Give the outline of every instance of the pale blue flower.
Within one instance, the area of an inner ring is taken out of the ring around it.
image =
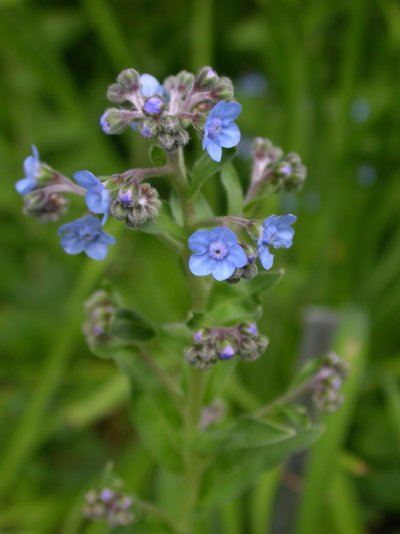
[[[97,214],[104,214],[103,223],[104,224],[108,215],[111,203],[111,197],[108,191],[101,181],[97,177],[87,170],[74,172],[74,179],[80,186],[87,190],[85,197],[86,204],[90,211]]]
[[[38,184],[37,180],[41,172],[41,164],[39,158],[39,154],[37,149],[35,145],[32,145],[32,149],[33,155],[28,156],[24,161],[24,169],[25,177],[17,181],[15,185],[16,190],[19,194],[24,195],[30,192],[36,188]]]
[[[142,96],[146,97],[150,97],[156,95],[164,96],[164,88],[155,77],[149,74],[145,73],[140,76],[140,89]]]
[[[222,152],[222,148],[230,148],[235,146],[239,143],[241,135],[238,126],[233,122],[238,116],[242,110],[242,106],[239,103],[233,102],[220,101],[212,108],[206,119],[204,135],[202,147],[206,150],[211,158],[217,162],[221,162]]]
[[[274,255],[270,252],[269,247],[270,245],[274,248],[287,248],[291,247],[293,240],[294,230],[291,226],[297,219],[295,215],[289,214],[281,216],[272,215],[263,221],[263,225],[262,234],[258,241],[258,247],[259,257],[263,267],[267,270],[271,268],[273,264]]]
[[[234,272],[236,268],[244,267],[247,263],[247,257],[243,249],[238,243],[236,235],[229,229],[222,227],[218,227],[211,230],[199,230],[192,234],[189,239],[189,247],[194,252],[189,259],[189,267],[191,272],[197,276],[203,276],[211,274],[216,280],[220,281],[228,279]]]
[[[91,214],[61,226],[58,231],[60,238],[62,248],[69,254],[74,255],[83,252],[92,259],[101,260],[105,258],[107,254],[107,246],[115,244],[115,238],[102,230],[100,220],[92,215]]]

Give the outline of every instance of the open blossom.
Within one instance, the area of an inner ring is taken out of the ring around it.
[[[192,273],[197,276],[203,276],[211,274],[216,280],[220,281],[228,279],[234,272],[236,268],[240,268],[245,266],[247,262],[247,257],[243,249],[238,243],[236,235],[229,229],[222,227],[218,227],[211,230],[199,230],[192,234],[189,239],[189,247],[194,252],[189,260],[189,267]]]
[[[235,146],[239,143],[241,135],[238,126],[233,122],[242,111],[242,107],[239,103],[233,102],[220,101],[213,107],[207,117],[205,124],[205,128],[203,142],[203,150],[206,150],[211,158],[217,162],[221,161],[222,153],[222,148],[230,148]]]
[[[293,242],[294,230],[291,226],[297,219],[295,215],[290,214],[281,216],[272,215],[263,221],[263,225],[262,234],[258,241],[258,248],[260,260],[264,268],[267,270],[271,268],[273,264],[274,255],[270,252],[269,247],[278,248],[290,248]]]
[[[58,233],[60,237],[62,248],[69,254],[75,255],[84,252],[91,258],[97,260],[101,260],[105,258],[107,254],[107,246],[115,244],[115,238],[101,229],[101,221],[92,215],[88,215],[84,217],[63,225],[59,228]]]
[[[85,197],[86,205],[93,213],[100,214],[104,214],[103,221],[103,225],[106,220],[110,209],[111,201],[111,196],[106,188],[99,179],[90,172],[86,170],[78,171],[74,174],[75,181],[82,187],[87,190]]]
[[[15,187],[18,193],[24,195],[30,192],[36,188],[38,183],[37,180],[40,174],[41,170],[41,164],[39,158],[39,154],[37,148],[33,144],[32,149],[33,155],[28,156],[24,161],[24,169],[25,177],[21,179],[16,182]]]

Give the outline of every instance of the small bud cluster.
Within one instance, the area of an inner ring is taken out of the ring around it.
[[[123,185],[119,190],[116,196],[112,202],[110,211],[112,216],[117,220],[125,221],[126,226],[131,229],[138,228],[154,221],[157,217],[160,211],[161,203],[157,190],[147,183],[141,183],[135,182],[129,185]]]
[[[83,514],[86,519],[97,521],[102,520],[106,520],[110,528],[132,524],[135,520],[135,516],[132,509],[134,504],[133,498],[128,495],[123,494],[109,488],[105,488],[99,491],[93,490],[89,491],[85,497],[85,505],[83,510]]]
[[[28,216],[34,217],[40,222],[44,223],[57,221],[59,218],[67,212],[69,202],[65,197],[57,193],[49,193],[44,189],[39,189],[27,194],[23,198],[23,213]]]
[[[344,360],[335,353],[331,352],[323,359],[322,364],[313,381],[313,400],[318,409],[325,412],[333,412],[337,410],[343,402],[344,398],[340,390],[344,381],[348,374],[348,366]]]
[[[261,184],[270,182],[279,186],[288,191],[299,191],[303,186],[307,172],[306,168],[302,163],[299,155],[294,153],[290,153],[285,156],[281,148],[274,146],[268,139],[260,138],[256,138],[253,145],[253,159],[252,182]]]
[[[229,327],[204,328],[197,331],[193,334],[193,344],[185,349],[185,357],[188,362],[196,368],[205,370],[212,366],[219,360],[228,360],[236,356],[240,357],[244,361],[253,361],[259,358],[268,346],[268,338],[259,334],[256,324],[251,322],[243,322],[236,326]]]
[[[236,268],[234,272],[226,281],[231,284],[235,284],[242,280],[250,280],[254,278],[258,273],[258,268],[255,262],[258,256],[256,247],[247,243],[240,243],[240,245],[244,251],[247,257],[247,264],[240,268]]]
[[[83,332],[86,338],[87,343],[89,347],[94,348],[106,345],[111,339],[110,328],[111,322],[116,310],[116,303],[109,293],[103,290],[97,290],[85,303],[85,309],[88,319],[83,326]]]
[[[209,67],[202,67],[195,76],[187,71],[181,71],[176,75],[167,77],[161,85],[153,76],[146,74],[141,75],[134,69],[126,69],[119,74],[115,83],[109,86],[107,96],[110,101],[122,105],[122,108],[108,108],[101,117],[100,124],[104,132],[108,134],[120,134],[129,126],[138,131],[143,138],[156,140],[161,147],[170,152],[176,150],[189,142],[189,135],[186,129],[191,125],[202,133],[207,113],[215,103],[224,100],[234,100],[234,91],[232,83],[227,77],[219,77],[215,71]]]

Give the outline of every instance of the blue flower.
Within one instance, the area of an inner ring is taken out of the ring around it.
[[[107,246],[115,244],[115,238],[101,229],[101,224],[100,220],[92,215],[88,215],[84,217],[63,225],[59,228],[58,233],[61,239],[61,247],[69,254],[77,254],[84,252],[91,258],[97,260],[101,260],[105,258],[107,254]]]
[[[30,192],[36,188],[38,184],[37,178],[39,177],[41,170],[41,164],[39,158],[39,154],[36,146],[32,145],[32,149],[33,155],[27,157],[24,161],[24,169],[25,177],[16,182],[15,187],[19,194],[24,195]]]
[[[222,152],[222,148],[230,148],[235,146],[239,143],[241,135],[238,126],[233,122],[241,112],[242,108],[240,104],[233,102],[219,101],[212,109],[208,115],[205,124],[205,129],[203,141],[203,150],[206,150],[211,158],[217,162],[221,162]]]
[[[150,97],[156,95],[163,96],[164,92],[164,88],[154,76],[145,73],[140,76],[140,91],[143,97]]]
[[[289,214],[281,216],[272,215],[264,220],[262,234],[258,241],[258,248],[260,260],[264,268],[267,270],[272,268],[274,255],[269,251],[269,246],[276,248],[289,248],[292,244],[294,234],[294,230],[291,226],[297,219],[295,215]]]
[[[106,188],[99,179],[90,172],[86,170],[78,171],[74,174],[75,181],[82,187],[87,190],[85,197],[85,199],[87,206],[93,213],[100,214],[104,214],[103,223],[104,224],[107,218],[111,203],[111,196]]]
[[[234,272],[236,268],[244,267],[247,263],[247,257],[243,249],[238,243],[236,235],[231,230],[222,227],[218,227],[211,230],[199,230],[192,234],[189,239],[189,247],[196,254],[192,254],[189,260],[189,267],[191,272],[197,276],[203,276],[211,274],[216,280],[220,281],[228,279]]]

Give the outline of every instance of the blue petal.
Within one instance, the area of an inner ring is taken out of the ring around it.
[[[93,175],[90,171],[86,170],[81,170],[83,171],[79,171],[75,172],[73,176],[75,181],[82,187],[86,189],[88,189],[92,188],[100,183],[100,182],[95,175]]]
[[[28,193],[34,189],[36,187],[37,183],[35,179],[28,177],[29,178],[24,178],[17,181],[15,185],[16,190],[19,194],[24,195]]]
[[[237,244],[237,237],[233,231],[227,228],[223,227],[217,227],[212,229],[209,233],[210,233],[210,241],[219,240],[223,241],[226,245],[230,246],[236,244]]]
[[[269,270],[273,265],[274,256],[270,252],[267,246],[263,246],[259,247],[259,257],[261,262],[264,269]]]
[[[222,127],[221,131],[218,137],[218,140],[221,146],[225,148],[230,148],[236,146],[240,142],[241,134],[239,128],[236,124],[233,123]]]
[[[40,162],[33,156],[28,156],[24,161],[24,172],[26,177],[31,178],[35,178],[38,173],[39,173],[40,167]]]
[[[211,159],[212,159],[217,162],[220,162],[222,157],[222,149],[220,145],[215,142],[208,139],[208,142],[206,143],[206,147],[205,147]]]
[[[95,240],[87,244],[85,248],[85,253],[91,258],[95,260],[103,260],[107,255],[108,250],[107,249],[107,245],[103,243],[103,242],[99,240]]]
[[[204,253],[208,248],[211,241],[210,231],[206,230],[198,230],[192,234],[189,238],[188,243],[190,249],[195,252]]]
[[[206,126],[208,121],[209,123],[211,119],[215,117],[219,117],[222,118],[222,116],[225,106],[226,102],[224,101],[220,101],[211,109],[207,117],[206,124]]]
[[[277,219],[277,224],[279,227],[284,226],[289,226],[296,222],[297,221],[297,217],[295,215],[291,214],[287,214],[287,215],[278,216]]]
[[[76,236],[65,235],[61,239],[61,245],[65,252],[72,255],[79,254],[85,249],[86,241]]]
[[[145,97],[149,97],[158,94],[162,95],[163,89],[158,80],[154,76],[144,73],[140,77],[141,94]]]
[[[107,233],[102,230],[100,235],[99,238],[101,241],[103,243],[107,245],[114,245],[116,242],[116,238],[110,234]]]
[[[235,244],[229,248],[229,254],[227,258],[236,268],[240,268],[245,266],[248,262],[246,254],[242,248],[239,244]]]
[[[192,273],[197,276],[204,276],[208,275],[212,272],[216,265],[217,261],[209,256],[208,252],[201,254],[194,254],[190,257],[189,262],[189,268]]]
[[[288,228],[279,229],[274,245],[275,248],[288,248],[292,246],[294,233],[294,229],[287,227]]]
[[[218,281],[222,281],[228,279],[233,274],[235,270],[235,266],[228,261],[224,259],[223,260],[219,260],[216,265],[212,272],[212,276]]]
[[[235,102],[224,102],[223,100],[222,104],[224,104],[223,108],[221,110],[221,117],[224,123],[228,123],[232,122],[238,117],[242,110],[242,106],[239,103]]]
[[[85,200],[88,208],[94,213],[104,213],[104,210],[102,204],[102,197],[101,192],[98,191],[94,189],[89,189],[85,197]]]
[[[34,145],[32,145],[32,149],[33,157],[37,160],[35,161],[39,161],[40,157],[39,158],[39,153],[37,147]]]
[[[269,227],[267,226],[273,225],[277,226],[278,217],[275,215],[271,215],[263,221],[262,225],[265,229]]]

